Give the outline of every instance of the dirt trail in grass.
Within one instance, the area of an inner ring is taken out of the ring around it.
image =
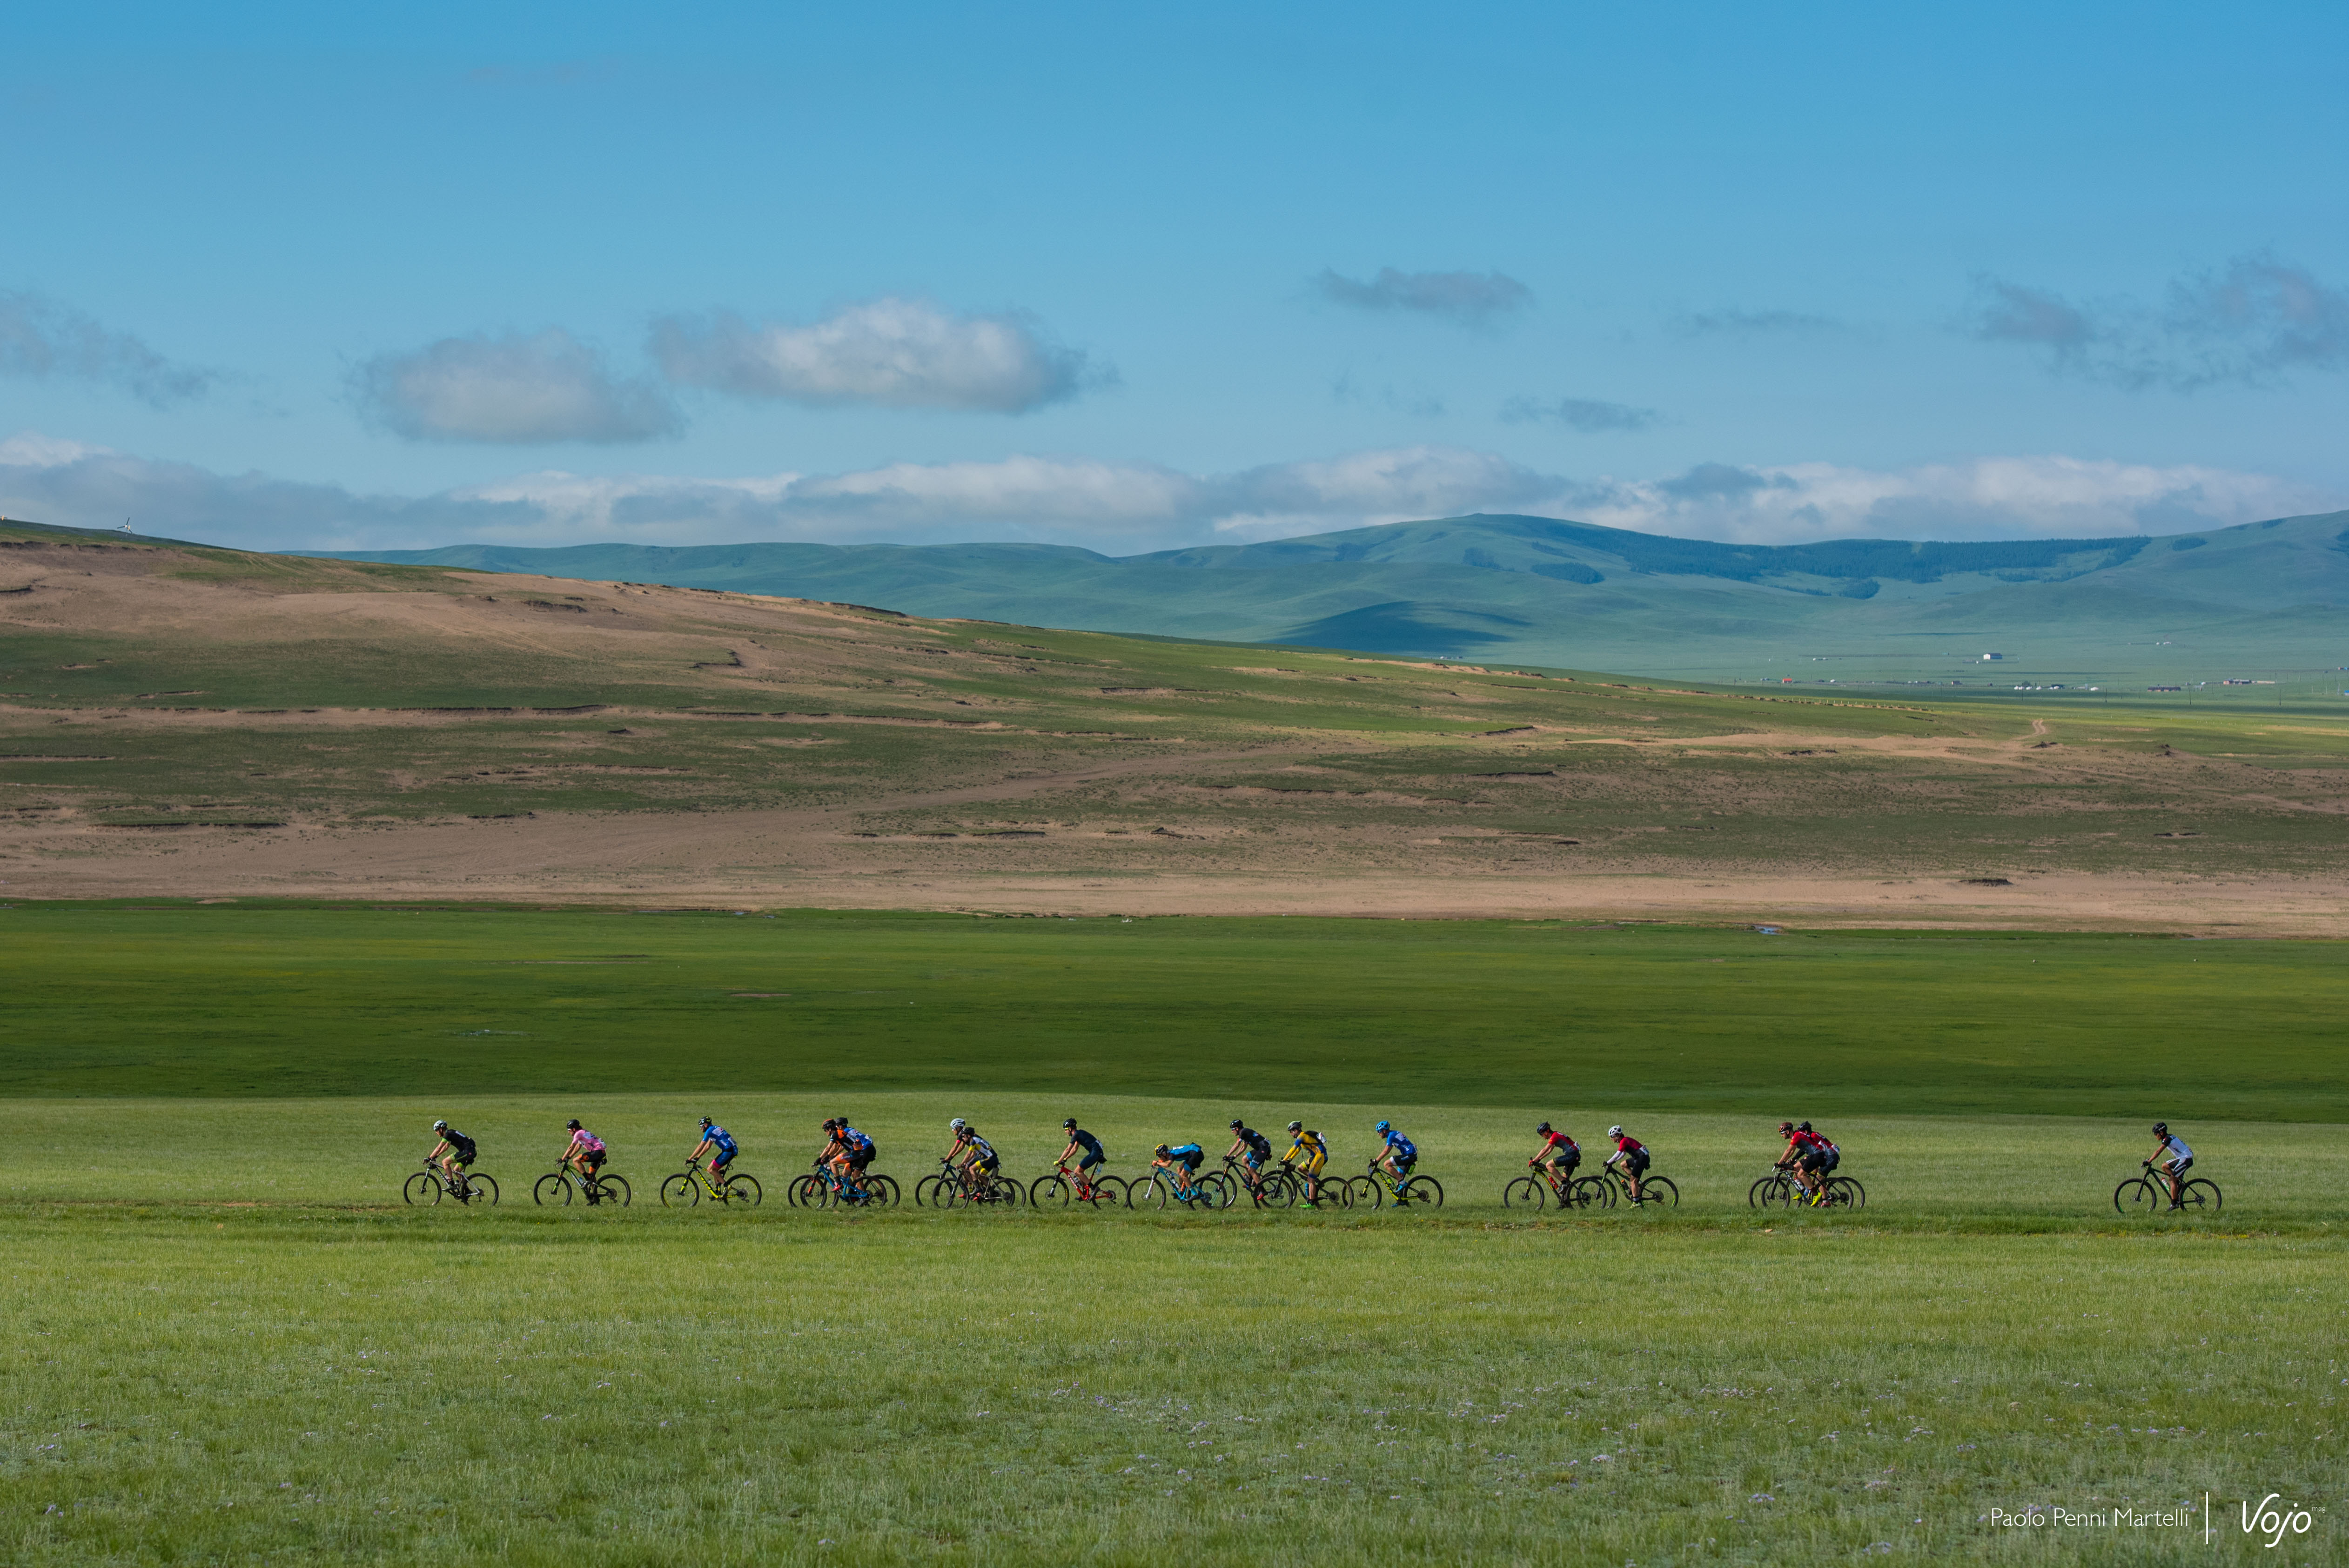
[[[1011,913],[1358,915],[1386,918],[1535,917],[1873,925],[2158,930],[2238,935],[2338,935],[2349,928],[2349,877],[2021,872],[2004,882],[1932,876],[1768,873],[1678,861],[1649,870],[1635,859],[1557,869],[1484,863],[1382,870],[1327,843],[1271,843],[1201,866],[1186,836],[1088,831],[1049,826],[997,833],[860,836],[849,829],[862,808],[842,810],[576,816],[266,832],[201,828],[150,834],[19,829],[19,856],[1,865],[0,897],[248,896],[473,899],[790,907],[982,909]],[[1146,760],[941,792],[900,804],[964,804],[1009,800],[1079,779],[1112,780],[1164,766]]]

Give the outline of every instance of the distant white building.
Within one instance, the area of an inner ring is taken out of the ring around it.
[[[1982,662],[1999,662],[2004,660],[2005,655],[1999,653],[1985,653],[1981,655]]]

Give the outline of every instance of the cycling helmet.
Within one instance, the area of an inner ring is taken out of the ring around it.
[[[1541,1134],[1547,1134],[1552,1131],[1551,1124],[1545,1120],[1538,1125],[1537,1131]]]
[[[1074,1130],[1078,1125],[1076,1119],[1072,1117],[1064,1119],[1063,1127],[1067,1130]]]
[[[715,1125],[711,1118],[705,1116],[700,1118],[699,1124],[702,1128],[707,1129]]]
[[[436,1119],[432,1125],[433,1129],[436,1132],[444,1132],[449,1130],[449,1125],[445,1119]]]
[[[1169,1146],[1162,1143],[1154,1147],[1154,1155],[1158,1158],[1165,1158],[1169,1153]]]
[[[1298,1120],[1292,1120],[1288,1126],[1287,1130],[1293,1134],[1302,1130],[1302,1122]]]
[[[841,1124],[836,1119],[826,1119],[823,1124],[823,1129],[828,1132],[837,1130]]]
[[[1374,1131],[1382,1134],[1392,1130],[1392,1125],[1389,1121],[1382,1119],[1375,1123]]]
[[[1809,1132],[1813,1130],[1812,1125],[1809,1121],[1806,1120],[1799,1124],[1797,1130],[1805,1132]]]
[[[573,1130],[582,1130],[582,1124],[577,1119],[572,1119],[566,1124],[567,1129]]]
[[[1795,1130],[1792,1122],[1786,1121],[1782,1121],[1777,1130],[1780,1133],[1792,1134]]]
[[[1236,1119],[1229,1124],[1231,1129],[1236,1131],[1241,1130],[1244,1126],[1244,1121],[1239,1119]]]
[[[2158,1136],[2166,1136],[2168,1131],[2168,1124],[2164,1121],[2155,1123],[2152,1129],[2153,1133]]]
[[[959,1132],[966,1130],[967,1124],[964,1119],[957,1118],[950,1120],[949,1127],[951,1131]]]
[[[1619,1125],[1610,1126],[1606,1135],[1610,1139],[1622,1137],[1624,1129]]]

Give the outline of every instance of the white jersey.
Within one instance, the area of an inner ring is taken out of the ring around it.
[[[2183,1140],[2173,1134],[2166,1137],[2163,1141],[2164,1149],[2173,1160],[2190,1161],[2193,1157],[2192,1151]]]

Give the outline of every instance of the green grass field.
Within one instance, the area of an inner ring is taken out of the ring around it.
[[[2349,1187],[2336,944],[2011,934],[1790,934],[1508,923],[1045,920],[285,907],[21,905],[0,913],[12,990],[0,1021],[0,1560],[15,1563],[1161,1563],[1174,1558],[1568,1563],[2338,1561]],[[1406,1128],[1448,1192],[1440,1213],[811,1212],[780,1201],[834,1113],[855,1118],[909,1185],[965,1115],[1033,1178],[1078,1114],[1133,1175],[1152,1143],[1306,1119],[1358,1170],[1381,1115]],[[1497,1204],[1547,1117],[1585,1140],[1622,1120],[1683,1190],[1679,1210],[1527,1216]],[[1757,1213],[1744,1202],[1784,1115],[1818,1119],[1870,1197],[1859,1214]],[[2218,1217],[2124,1222],[2109,1194],[2147,1152],[2149,1115],[2176,1121],[2227,1197]],[[753,1213],[664,1210],[652,1193],[690,1149],[702,1113],[728,1122],[771,1197]],[[395,1195],[439,1115],[472,1132],[506,1197],[496,1210],[407,1209]],[[530,1204],[574,1115],[607,1138],[639,1201],[624,1212]],[[2274,1492],[2309,1511],[2310,1532],[2271,1552],[2236,1528],[2238,1501]],[[2179,1524],[2114,1527],[2116,1507],[2170,1512]]]

